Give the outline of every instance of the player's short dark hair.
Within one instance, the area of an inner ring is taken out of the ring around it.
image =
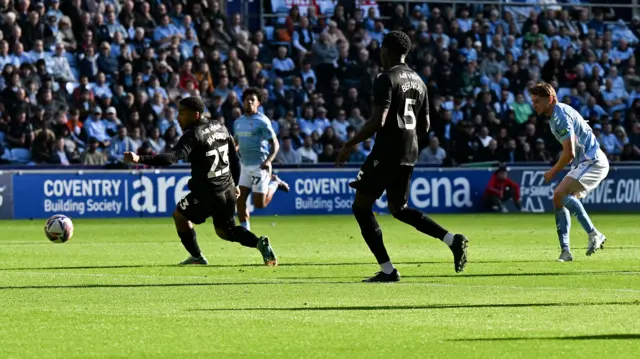
[[[399,30],[395,30],[388,33],[384,36],[382,47],[386,47],[390,52],[399,56],[408,54],[411,49],[412,43],[410,38],[407,34]]]
[[[205,103],[198,97],[191,96],[183,99],[179,102],[180,107],[184,108],[191,111],[200,113],[200,114],[204,113]]]
[[[248,88],[243,91],[242,98],[245,99],[250,96],[253,95],[255,95],[258,100],[258,101],[262,102],[262,94],[260,90],[256,88],[252,87],[250,88]]]

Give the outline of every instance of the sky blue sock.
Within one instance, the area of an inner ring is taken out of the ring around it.
[[[560,209],[556,209],[555,215],[557,231],[560,245],[563,250],[569,250],[570,246],[570,240],[569,235],[571,223],[570,212],[564,208]]]
[[[584,208],[582,204],[578,199],[571,195],[569,195],[565,200],[564,206],[575,216],[587,234],[589,234],[596,230],[589,216]]]
[[[247,230],[250,231],[250,222],[248,221],[244,222],[242,222],[239,224]]]

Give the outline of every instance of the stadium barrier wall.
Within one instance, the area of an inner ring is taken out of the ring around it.
[[[63,213],[73,218],[150,217],[165,217],[170,216],[177,202],[187,193],[188,170],[122,171],[96,170],[64,171],[54,170],[10,171],[0,172],[0,218],[28,219],[46,218],[55,213]],[[347,185],[356,177],[358,170],[354,168],[340,169],[280,169],[277,174],[291,185],[291,193],[278,193],[266,209],[255,211],[255,215],[312,215],[349,214],[355,191]],[[493,170],[487,168],[445,169],[423,168],[417,167],[414,172],[409,199],[410,205],[430,213],[477,213],[482,211],[482,196]],[[587,209],[594,211],[608,211],[629,212],[638,211],[640,202],[640,167],[612,167],[606,180],[583,201]],[[551,200],[554,188],[563,176],[559,176],[550,184],[544,184],[543,174],[549,167],[515,167],[510,169],[509,177],[521,185],[523,211],[528,212],[547,212],[552,210]],[[385,195],[376,202],[376,212],[389,213]],[[253,207],[249,199],[249,208],[253,212]]]

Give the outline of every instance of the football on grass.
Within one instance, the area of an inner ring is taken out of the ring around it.
[[[74,226],[70,218],[64,215],[58,214],[50,217],[47,221],[44,228],[46,236],[51,242],[58,243],[63,243],[69,240],[73,235],[74,230]]]

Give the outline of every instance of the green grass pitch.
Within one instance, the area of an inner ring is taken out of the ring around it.
[[[434,217],[452,231],[466,233],[470,240],[470,262],[464,274],[454,273],[450,252],[443,243],[427,237],[388,216],[378,216],[390,254],[403,277],[398,284],[366,284],[359,281],[378,269],[351,216],[307,217],[253,217],[253,232],[269,235],[282,265],[276,268],[263,267],[259,252],[217,239],[210,224],[198,226],[199,243],[212,265],[204,267],[179,267],[174,264],[187,257],[169,219],[75,220],[75,237],[66,244],[49,244],[43,233],[43,221],[0,221],[4,236],[0,241],[0,358],[439,358],[637,358],[640,351],[640,248],[638,215],[594,215],[594,222],[609,238],[606,249],[586,258],[586,237],[575,220],[572,229],[574,263],[557,263],[558,249],[553,216],[549,215],[443,215]]]

